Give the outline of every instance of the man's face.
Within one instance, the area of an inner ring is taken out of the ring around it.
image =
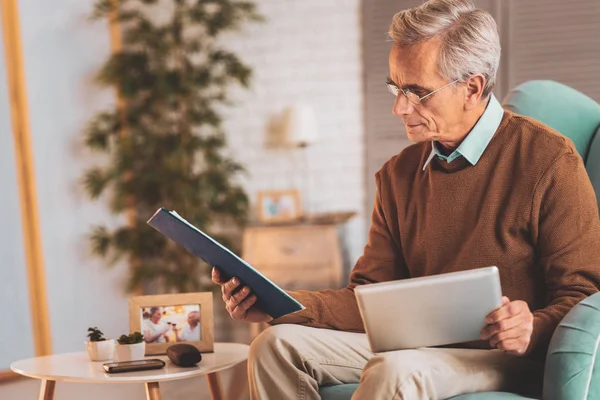
[[[156,323],[160,320],[162,316],[160,310],[157,310],[152,314],[151,319],[154,323]]]
[[[199,316],[197,312],[190,312],[188,315],[188,324],[194,326],[198,324],[199,320]]]
[[[464,116],[465,88],[460,85],[451,85],[435,93],[422,101],[420,105],[414,105],[400,92],[395,101],[392,113],[403,118],[409,140],[416,142],[435,140],[451,140],[460,133],[460,124]],[[390,79],[399,87],[407,89],[421,97],[445,85],[449,82],[438,74],[438,58],[440,43],[436,38],[408,47],[393,46],[389,58]]]

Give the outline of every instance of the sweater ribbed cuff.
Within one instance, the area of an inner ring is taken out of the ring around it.
[[[545,357],[553,329],[551,321],[549,321],[547,315],[539,311],[534,311],[533,330],[529,346],[526,353],[528,355],[536,355],[541,357]]]
[[[299,311],[291,314],[288,314],[279,318],[271,320],[269,323],[270,325],[285,324],[307,324],[310,320],[310,306],[311,300],[310,296],[305,293],[301,292],[286,291],[286,293],[303,305],[305,309]]]

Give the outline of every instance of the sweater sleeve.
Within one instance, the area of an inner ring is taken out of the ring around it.
[[[382,185],[381,170],[375,176],[377,189],[368,240],[362,256],[358,260],[350,276],[350,282],[347,287],[336,290],[331,289],[319,291],[292,291],[288,293],[306,307],[305,310],[279,318],[270,322],[272,324],[293,323],[314,327],[359,332],[365,332],[359,312],[353,289],[358,285],[399,279],[403,277],[400,271],[406,270],[400,266],[404,264],[401,254],[400,245],[390,232],[386,219],[385,206],[382,196]]]
[[[539,272],[545,280],[547,307],[533,311],[534,325],[528,353],[536,353],[544,355],[555,328],[570,309],[584,298],[598,291],[600,284],[600,222],[598,214],[598,207],[594,191],[581,159],[576,153],[570,152],[559,157],[543,174],[534,191],[532,214],[532,230],[534,242],[537,241],[538,264]]]

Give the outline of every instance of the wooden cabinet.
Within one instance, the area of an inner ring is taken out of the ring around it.
[[[256,225],[247,227],[244,232],[242,254],[243,258],[284,290],[297,290],[301,289],[310,290],[335,289],[344,286],[345,282],[340,241],[337,228],[354,216],[355,212],[342,212],[340,213],[329,213],[310,216],[298,222],[278,225]],[[250,340],[254,339],[267,324],[250,324]]]
[[[343,266],[337,229],[337,224],[321,225],[298,224],[281,226],[250,226],[244,231],[243,248],[243,258],[277,284],[284,289],[291,290],[303,289],[314,290],[340,287],[343,283]]]

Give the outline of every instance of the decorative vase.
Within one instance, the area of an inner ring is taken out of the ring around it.
[[[112,339],[107,339],[107,340],[95,342],[88,341],[84,342],[85,344],[88,355],[91,361],[103,361],[110,360],[113,358],[115,350],[115,341]]]
[[[139,360],[144,359],[145,353],[145,342],[139,342],[141,343],[129,344],[116,344],[116,357],[118,361],[128,361]]]

